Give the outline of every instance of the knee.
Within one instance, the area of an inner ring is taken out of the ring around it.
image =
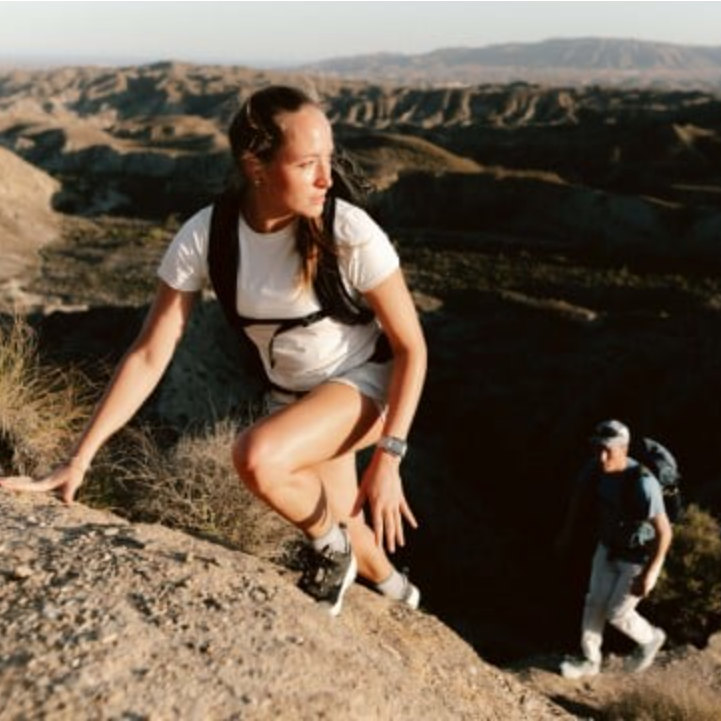
[[[277,467],[276,456],[273,452],[273,445],[262,430],[256,429],[249,429],[238,436],[232,448],[232,461],[239,478],[253,493],[262,497],[272,491],[273,479],[277,474],[273,472]]]

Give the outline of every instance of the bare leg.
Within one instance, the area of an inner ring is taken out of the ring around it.
[[[286,408],[261,420],[239,436],[233,448],[233,460],[238,474],[250,489],[280,514],[313,538],[322,536],[335,520],[318,469],[322,463],[354,452],[375,442],[380,435],[382,424],[379,411],[375,403],[350,386],[338,383],[326,383]]]
[[[352,547],[357,560],[359,574],[373,583],[378,583],[389,577],[394,569],[382,548],[375,543],[375,536],[361,514],[354,516],[349,515],[357,498],[358,484],[354,453],[348,453],[320,464],[315,469],[323,484],[326,500],[333,519],[346,524],[350,535]]]

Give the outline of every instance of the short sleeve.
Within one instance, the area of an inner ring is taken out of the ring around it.
[[[339,264],[351,287],[362,293],[371,290],[392,274],[400,265],[398,254],[386,234],[364,210],[340,200],[337,203],[334,231],[339,250]]]
[[[645,472],[643,478],[643,484],[645,493],[648,500],[648,519],[652,518],[666,512],[660,485],[656,478]]]
[[[158,277],[164,281],[174,289],[191,292],[201,290],[205,284],[208,276],[207,260],[208,248],[208,238],[211,208],[209,205],[191,217],[179,230],[168,247],[162,259],[157,272]]]

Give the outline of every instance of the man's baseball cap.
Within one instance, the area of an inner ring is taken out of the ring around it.
[[[598,424],[594,430],[590,440],[593,445],[606,447],[617,446],[628,446],[630,441],[630,432],[628,426],[617,420],[607,420]]]

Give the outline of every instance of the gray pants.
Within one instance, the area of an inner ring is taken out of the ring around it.
[[[604,626],[607,621],[638,644],[648,644],[653,638],[654,627],[635,610],[641,599],[639,596],[632,595],[630,591],[633,580],[642,571],[643,565],[616,559],[608,560],[608,550],[603,544],[599,544],[594,555],[590,582],[583,613],[581,645],[584,656],[595,663],[600,663]]]

